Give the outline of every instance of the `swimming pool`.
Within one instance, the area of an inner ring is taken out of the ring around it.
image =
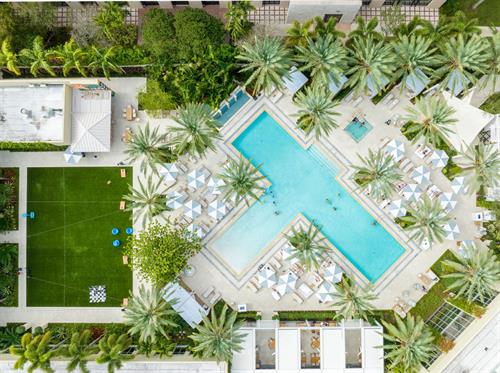
[[[381,226],[374,223],[373,217],[348,194],[335,179],[336,171],[315,147],[305,150],[265,111],[237,137],[233,144],[241,153],[255,165],[262,164],[261,171],[272,184],[260,201],[253,204],[211,244],[213,249],[238,273],[242,272],[283,229],[301,212],[309,220],[314,220],[320,227],[322,233],[369,281],[374,282],[403,254],[404,248]]]
[[[356,142],[358,142],[362,140],[366,135],[373,128],[371,124],[365,120],[361,121],[357,118],[355,118],[346,126],[345,131],[347,131]]]

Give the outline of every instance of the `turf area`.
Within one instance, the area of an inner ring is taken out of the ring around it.
[[[123,244],[126,240],[125,229],[132,224],[131,212],[125,212],[119,209],[119,202],[132,181],[132,168],[127,168],[127,177],[121,178],[119,168],[98,168],[77,167],[73,168],[28,168],[28,211],[34,211],[36,215],[35,220],[28,220],[27,235],[27,263],[28,269],[27,306],[119,306],[132,287],[132,274],[128,266],[123,265],[122,249],[113,247],[112,240],[119,239]],[[89,290],[90,285],[106,285],[107,299],[105,303],[89,303]],[[120,228],[119,236],[112,236],[111,231],[113,227]]]
[[[447,0],[440,9],[440,14],[451,16],[457,11],[463,11],[469,19],[478,18],[480,26],[500,26],[500,0],[485,0],[474,9],[473,7],[479,0]]]

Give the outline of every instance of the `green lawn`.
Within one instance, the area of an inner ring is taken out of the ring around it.
[[[500,92],[496,92],[498,93],[493,94],[482,104],[480,108],[485,111],[492,114],[500,114]]]
[[[479,18],[479,26],[500,26],[500,1],[496,0],[485,0],[475,9],[471,8],[479,0],[447,0],[444,5],[440,9],[440,13],[444,15],[453,15],[456,11],[461,10],[466,14],[468,18]]]
[[[131,213],[119,210],[119,202],[127,190],[128,184],[132,182],[132,169],[127,169],[127,178],[121,178],[119,168],[28,168],[28,211],[36,212],[36,219],[28,220],[27,235],[27,262],[29,274],[27,293],[27,306],[119,306],[123,298],[127,297],[132,285],[132,275],[130,269],[122,263],[122,249],[113,247],[112,242],[115,238],[126,241],[125,228],[131,226]],[[89,304],[88,287],[92,285],[106,285],[107,302]],[[116,237],[111,234],[112,227],[120,228],[120,234]]]

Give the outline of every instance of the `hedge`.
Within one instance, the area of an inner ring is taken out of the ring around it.
[[[330,321],[334,320],[336,314],[333,310],[331,311],[278,311],[276,315],[272,319],[277,319],[283,321],[306,321],[304,320],[313,321]]]
[[[68,145],[60,146],[48,143],[40,142],[0,142],[0,150],[4,150],[18,152],[34,152],[57,151],[63,151],[67,149]]]

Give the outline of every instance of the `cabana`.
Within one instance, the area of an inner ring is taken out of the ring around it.
[[[305,85],[308,80],[308,78],[300,71],[299,71],[294,65],[289,72],[289,76],[287,77],[283,77],[282,80],[288,92],[292,95],[294,95],[301,87]]]
[[[202,317],[208,313],[208,308],[206,309],[201,305],[198,302],[195,298],[193,293],[188,291],[178,283],[169,283],[163,290],[164,294],[163,297],[168,303],[176,299],[176,302],[171,303],[172,308],[192,327],[194,327],[202,321]]]
[[[380,78],[380,82],[376,82],[371,73],[367,78],[367,86],[370,93],[370,98],[374,97],[382,90],[386,87],[389,82],[389,79],[383,75]]]
[[[420,69],[416,69],[416,70],[407,76],[405,80],[405,84],[407,88],[412,92],[412,96],[416,96],[423,91],[428,84],[429,84],[430,80]]]
[[[330,91],[335,95],[342,89],[344,85],[347,81],[348,80],[346,76],[342,74],[339,78],[338,84],[335,82],[331,75],[330,74],[329,80],[329,84],[328,86]]]
[[[450,73],[450,77],[449,79],[446,87],[454,96],[458,96],[467,86],[470,82],[470,80],[466,77],[465,76],[463,80],[460,76],[462,73],[461,74],[458,70],[454,70]],[[465,85],[462,83],[466,83]]]
[[[495,120],[495,115],[487,113],[480,109],[471,105],[464,101],[451,95],[449,92],[444,91],[443,96],[449,106],[455,110],[454,118],[457,119],[453,132],[449,134],[448,138],[451,144],[459,152],[464,145],[471,145],[483,128],[484,128]]]

